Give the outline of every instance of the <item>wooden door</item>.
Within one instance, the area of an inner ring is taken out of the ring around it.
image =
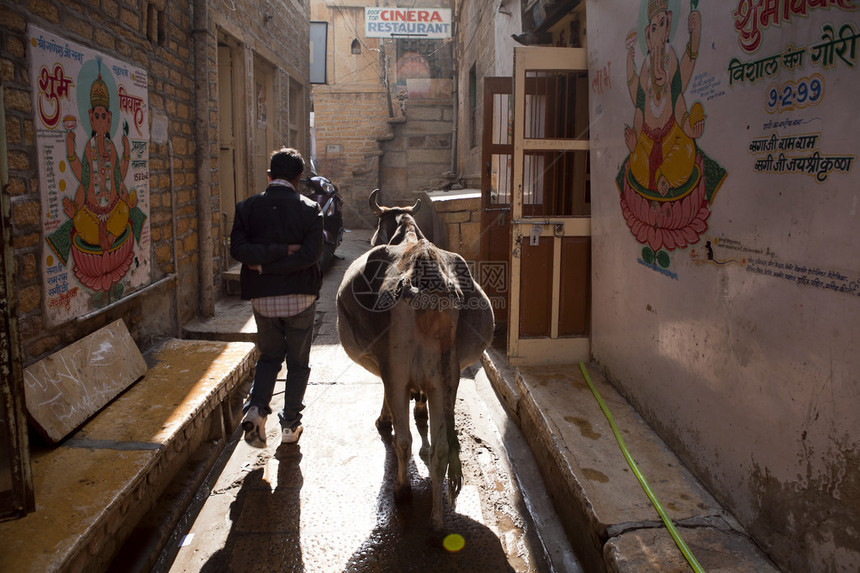
[[[218,98],[219,120],[219,179],[223,244],[221,256],[225,261],[229,252],[229,238],[232,228],[236,203],[240,200],[237,194],[237,171],[236,167],[237,151],[237,143],[235,119],[235,82],[236,74],[232,49],[229,45],[219,43],[218,50]]]
[[[513,152],[512,125],[513,104],[512,88],[513,80],[509,77],[489,77],[484,79],[482,162],[482,205],[480,259],[478,271],[479,282],[491,300],[497,325],[506,324],[508,319],[511,251],[510,233],[512,156]]]
[[[254,171],[253,175],[254,187],[254,193],[261,193],[267,186],[267,173],[271,153],[274,149],[275,130],[277,119],[277,107],[274,101],[274,73],[272,67],[258,58],[254,67],[253,148],[253,161]]]
[[[512,244],[510,314],[508,329],[508,359],[513,364],[541,364],[587,360],[590,356],[590,210],[587,57],[584,49],[524,47],[515,49],[514,77],[513,168],[512,220],[511,224]]]

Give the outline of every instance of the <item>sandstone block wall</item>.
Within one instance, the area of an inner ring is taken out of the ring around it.
[[[41,260],[44,247],[41,222],[41,203],[32,96],[26,50],[27,28],[29,23],[50,30],[72,42],[83,44],[146,69],[149,75],[149,108],[168,117],[168,137],[173,141],[176,235],[173,230],[174,213],[170,187],[168,145],[151,143],[149,151],[151,208],[150,221],[153,281],[175,272],[180,284],[180,305],[187,314],[195,314],[198,284],[195,147],[194,142],[194,92],[191,47],[191,12],[188,0],[155,3],[155,8],[166,11],[163,41],[151,37],[145,11],[137,1],[113,1],[95,5],[89,2],[11,2],[0,7],[2,86],[5,97],[6,133],[9,164],[9,186],[6,191],[11,204],[11,229],[17,299],[10,302],[18,317],[25,363],[70,343],[119,318],[123,318],[140,346],[174,330],[172,284],[167,284],[142,297],[86,321],[73,321],[58,328],[47,328],[42,308]],[[176,260],[171,252],[175,240]]]
[[[453,152],[453,101],[449,98],[433,98],[429,99],[409,99],[405,106],[405,121],[393,125],[394,138],[382,144],[384,154],[380,166],[380,185],[385,202],[390,205],[412,204],[420,192],[442,189],[447,182],[445,174],[451,171]]]
[[[379,165],[380,147],[377,138],[384,137],[389,131],[387,122],[388,114],[384,93],[377,90],[340,92],[320,86],[314,88],[314,114],[318,167],[319,172],[330,179],[337,185],[344,200],[344,219],[347,228],[370,228],[376,225],[376,218],[369,209],[367,200],[371,191],[380,186],[379,177]]]
[[[9,310],[18,317],[23,360],[26,365],[122,317],[140,348],[146,348],[160,337],[176,335],[178,326],[200,314],[201,292],[220,289],[220,274],[228,265],[219,247],[229,230],[221,228],[221,211],[235,206],[221,206],[219,184],[218,33],[229,32],[245,45],[245,65],[260,57],[275,68],[275,110],[278,116],[276,139],[279,145],[289,140],[288,110],[299,109],[301,120],[292,124],[299,132],[293,146],[308,150],[307,113],[310,107],[308,35],[308,4],[294,3],[240,2],[235,3],[209,2],[204,19],[206,28],[195,32],[193,0],[109,0],[99,3],[76,0],[11,1],[0,4],[0,85],[4,96],[5,132],[9,183],[3,192],[10,206],[15,292]],[[33,95],[26,49],[29,25],[35,25],[68,40],[97,50],[145,69],[148,77],[148,111],[166,119],[168,144],[149,141],[151,280],[157,286],[87,317],[49,328],[43,310],[42,270],[44,245],[39,171],[34,122]],[[204,34],[206,70],[196,70],[194,44]],[[201,265],[201,248],[214,255],[212,264]],[[208,195],[207,212],[200,213],[201,193]],[[246,77],[246,92],[252,95],[252,77]],[[291,90],[302,100],[290,102]],[[237,159],[251,164],[252,157],[241,157]]]
[[[481,208],[481,197],[480,190],[465,190],[461,191],[437,192],[428,193],[436,215],[447,228],[448,250],[458,253],[469,262],[478,261],[480,256]]]

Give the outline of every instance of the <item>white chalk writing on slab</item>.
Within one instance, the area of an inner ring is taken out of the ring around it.
[[[144,374],[147,369],[144,359],[130,335],[124,322],[120,319],[32,365],[24,371],[26,407],[36,428],[49,442],[55,443],[62,439]]]

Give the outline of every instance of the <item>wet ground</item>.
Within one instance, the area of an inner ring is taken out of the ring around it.
[[[515,424],[505,415],[479,363],[464,371],[459,388],[456,413],[465,481],[456,505],[446,503],[446,532],[462,536],[462,549],[446,550],[430,530],[430,482],[426,459],[420,455],[422,440],[413,420],[413,457],[410,466],[413,501],[396,506],[392,496],[397,463],[392,444],[379,435],[374,424],[382,402],[381,381],[351,361],[339,345],[335,328],[334,295],[347,264],[367,248],[368,231],[349,233],[338,254],[345,256],[326,275],[318,309],[315,341],[311,357],[312,374],[305,399],[304,432],[298,444],[282,445],[276,416],[268,417],[268,446],[264,449],[253,449],[235,434],[215,473],[174,534],[174,543],[162,556],[158,570],[175,572],[196,571],[307,571],[311,572],[464,571],[527,571],[578,570],[539,478],[535,479],[534,460]],[[245,322],[235,315],[250,311],[231,299],[230,330]],[[282,405],[283,382],[279,382],[272,407],[276,412]],[[564,566],[551,567],[547,555]]]

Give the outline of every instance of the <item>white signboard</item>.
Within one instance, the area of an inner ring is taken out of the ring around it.
[[[365,36],[376,38],[396,38],[409,37],[442,39],[451,37],[451,9],[431,8],[423,8],[365,7]]]
[[[47,324],[56,325],[101,308],[150,282],[149,108],[147,95],[148,79],[146,71],[35,27],[29,28],[29,45],[41,202],[41,209],[44,243],[42,253],[43,300]]]

